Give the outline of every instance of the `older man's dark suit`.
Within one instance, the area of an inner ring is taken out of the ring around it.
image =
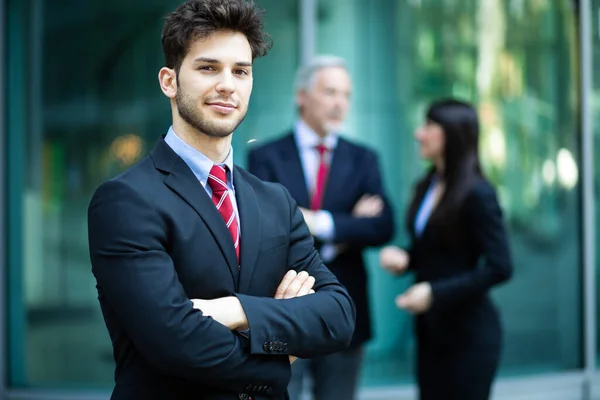
[[[357,312],[356,327],[351,347],[360,345],[371,337],[371,326],[370,322],[367,289],[367,276],[362,252],[366,246],[381,245],[391,239],[394,231],[394,220],[391,208],[384,193],[377,157],[371,150],[339,138],[333,155],[324,196],[322,209],[331,212],[335,228],[334,243],[347,245],[347,249],[339,254],[334,260],[327,262],[327,266],[347,289],[356,305]],[[287,188],[300,207],[310,208],[309,196],[299,151],[293,133],[273,142],[252,150],[249,154],[249,171],[265,181],[280,183]],[[385,205],[381,216],[374,218],[356,218],[352,216],[352,210],[359,199],[366,194],[376,194],[383,198]]]
[[[161,139],[148,157],[118,177],[101,185],[92,199],[88,214],[90,253],[101,306],[112,341],[116,363],[115,385],[112,400],[248,399],[284,399],[286,387],[290,377],[289,354],[305,357],[312,357],[342,350],[349,344],[354,326],[355,308],[346,291],[323,264],[313,246],[313,240],[293,199],[281,185],[265,183],[237,167],[232,171],[241,223],[241,266],[240,270],[229,231],[205,190],[181,158]],[[194,310],[190,298],[213,299],[231,295],[238,297],[246,313],[250,330],[248,339]],[[316,294],[288,300],[274,300],[273,295],[284,274],[291,268],[307,271],[316,278]]]

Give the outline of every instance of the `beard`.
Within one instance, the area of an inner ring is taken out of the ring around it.
[[[337,122],[329,122],[329,121],[324,123],[324,127],[327,133],[341,133],[345,128],[343,121]]]
[[[207,113],[199,109],[197,104],[193,98],[186,93],[179,86],[176,96],[176,100],[179,116],[187,123],[201,133],[214,138],[223,138],[231,135],[234,131],[244,119],[248,110],[242,110],[241,115],[236,119],[231,120],[227,119],[220,120],[216,118],[211,118]]]

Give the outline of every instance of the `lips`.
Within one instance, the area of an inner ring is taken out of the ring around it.
[[[235,108],[237,107],[233,104],[220,102],[214,102],[210,103],[206,103],[212,106],[216,106],[228,108]]]
[[[211,103],[207,103],[209,107],[219,114],[230,114],[234,112],[236,108],[235,104],[220,102],[213,102]]]

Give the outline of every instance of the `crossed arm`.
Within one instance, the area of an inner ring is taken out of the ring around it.
[[[177,276],[174,264],[165,247],[167,230],[162,220],[145,198],[123,181],[110,181],[100,187],[92,199],[88,214],[90,253],[101,301],[110,310],[111,328],[130,339],[133,346],[148,362],[163,373],[196,381],[203,384],[242,392],[247,384],[268,385],[273,388],[273,394],[283,393],[290,378],[289,355],[312,356],[328,351],[338,351],[349,343],[354,325],[354,307],[347,293],[322,264],[313,250],[307,254],[306,241],[312,240],[297,208],[290,207],[291,232],[289,268],[298,271],[307,270],[302,275],[304,280],[297,291],[299,280],[293,278],[287,288],[284,280],[280,285],[284,298],[265,299],[236,294],[234,298],[227,298],[228,304],[239,304],[243,313],[221,322],[207,303],[197,303],[202,310],[198,311],[187,296]],[[269,353],[262,347],[266,337],[289,337],[289,352]],[[237,329],[247,326],[252,330],[250,344],[227,325]],[[318,321],[324,321],[330,329],[301,329],[303,325],[318,326]],[[310,292],[315,281],[317,293],[311,296],[301,296]],[[308,274],[316,277],[309,281]],[[314,296],[314,300],[302,300]],[[209,317],[211,311],[216,318]]]
[[[192,299],[195,308],[201,310],[204,316],[209,316],[218,322],[233,330],[243,331],[248,329],[248,322],[247,317],[241,304],[235,296],[209,300],[197,299]],[[284,277],[277,289],[274,298],[277,299],[288,299],[316,293],[313,289],[315,282],[315,278],[311,276],[305,271],[298,273],[294,270],[290,270]],[[289,361],[292,363],[298,358],[289,354]]]
[[[375,153],[368,150],[360,160],[361,173],[354,177],[360,181],[364,195],[359,198],[350,212],[338,212],[334,213],[324,210],[310,210],[302,207],[301,210],[312,235],[323,242],[336,244],[338,254],[351,246],[379,246],[390,240],[394,232],[394,217],[392,208],[386,198],[382,182],[378,159]],[[262,180],[274,182],[278,180],[270,157],[265,152],[255,151],[249,152],[249,170]]]

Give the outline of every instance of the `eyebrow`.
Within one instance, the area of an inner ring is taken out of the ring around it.
[[[211,64],[217,64],[221,63],[219,60],[211,58],[203,57],[199,57],[194,60],[194,62],[203,62]],[[239,61],[235,63],[236,66],[251,67],[252,67],[252,63],[251,62],[243,61]]]

